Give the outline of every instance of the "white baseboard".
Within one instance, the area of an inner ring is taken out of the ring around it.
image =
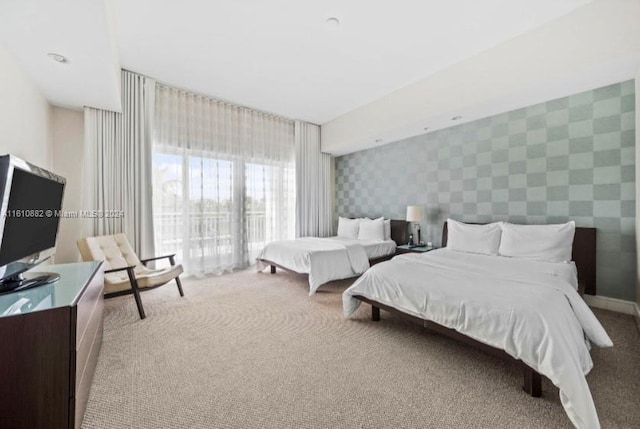
[[[633,316],[639,330],[640,330],[640,306],[636,302],[617,299],[603,296],[593,295],[585,295],[582,296],[589,306],[593,307],[631,315]]]
[[[631,315],[637,315],[638,308],[636,302],[602,296],[596,295],[588,295],[586,294],[582,296],[589,306],[593,307]]]

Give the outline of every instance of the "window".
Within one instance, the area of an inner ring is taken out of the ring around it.
[[[153,156],[154,225],[157,254],[176,253],[188,273],[199,274],[219,272],[246,265],[254,261],[266,243],[272,240],[294,238],[294,205],[292,201],[295,197],[294,181],[295,173],[292,165],[284,166],[279,163],[246,163],[239,160],[221,159],[213,156],[180,154],[169,148],[156,147]]]
[[[156,86],[152,166],[153,175],[154,227],[157,253],[177,253],[187,273],[196,275],[226,271],[251,264],[267,241],[293,238],[295,233],[295,170],[294,125],[292,121],[161,85]]]

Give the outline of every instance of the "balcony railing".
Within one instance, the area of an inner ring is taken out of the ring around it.
[[[189,250],[193,257],[194,252],[199,255],[217,255],[233,251],[233,237],[240,233],[247,234],[247,241],[252,249],[266,241],[266,219],[265,212],[254,212],[246,212],[244,232],[240,232],[241,224],[239,219],[232,217],[231,213],[225,212],[206,212],[185,214],[181,212],[167,212],[154,215],[154,226],[157,252],[165,252],[182,254],[184,250]]]

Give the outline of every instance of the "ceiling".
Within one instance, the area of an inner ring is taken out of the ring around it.
[[[120,110],[120,70],[119,59],[104,0],[0,0],[0,42],[38,86],[43,95],[53,104],[76,109],[88,106],[111,110]],[[47,57],[48,52],[62,54],[70,59],[69,64],[59,64]]]
[[[540,27],[407,85],[322,125],[322,151],[337,156],[427,133],[483,118],[632,79],[640,80],[640,0],[596,0]]]
[[[284,116],[322,124],[416,81],[541,26],[590,2],[586,0],[450,0],[400,0],[394,1],[340,0],[309,1],[291,0],[227,0],[55,0],[0,0],[0,42],[31,77],[52,104],[75,108],[87,105],[112,110],[120,110],[119,67],[150,76],[168,84]],[[50,51],[68,56],[71,64],[61,65],[46,57]],[[324,21],[335,16],[341,21],[339,27],[330,27]]]
[[[254,0],[217,1],[205,0],[114,0],[114,21],[122,66],[180,87],[289,117],[321,124],[456,62],[501,43],[585,4],[588,0],[452,0],[448,1],[436,0],[325,0],[321,1],[275,0],[268,1]],[[324,23],[328,17],[337,17],[341,23],[336,29]]]

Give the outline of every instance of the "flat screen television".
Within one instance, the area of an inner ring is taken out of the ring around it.
[[[24,273],[29,269],[51,257],[54,253],[65,184],[65,179],[51,172],[10,155],[0,156],[0,294],[47,284],[57,280],[58,276],[51,273]]]

